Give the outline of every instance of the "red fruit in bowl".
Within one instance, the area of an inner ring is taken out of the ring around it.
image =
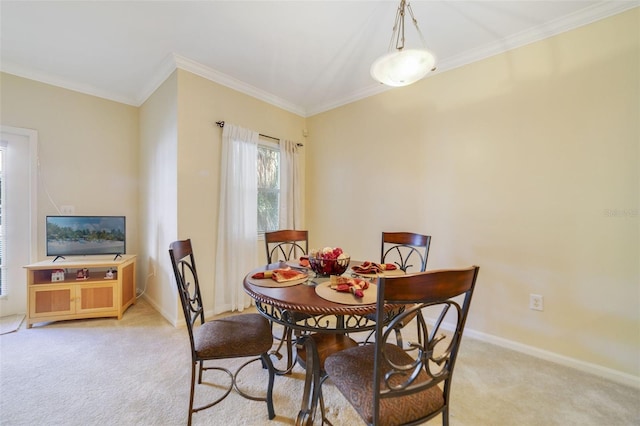
[[[325,247],[324,249],[320,250],[311,249],[309,258],[311,269],[318,274],[327,276],[328,275],[339,275],[345,272],[349,263],[349,257],[341,248],[337,247],[335,248]]]

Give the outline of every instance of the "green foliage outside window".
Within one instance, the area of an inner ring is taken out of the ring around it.
[[[279,229],[279,166],[280,154],[278,149],[263,145],[259,145],[258,150],[258,162],[257,166],[258,170],[258,209],[257,213],[258,217],[258,233],[262,233]]]

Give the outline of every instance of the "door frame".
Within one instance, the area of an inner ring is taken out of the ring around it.
[[[37,152],[38,138],[38,134],[37,130],[0,125],[0,136],[4,139],[14,136],[23,137],[27,138],[29,146],[29,156],[28,160],[29,172],[28,171],[29,179],[28,186],[29,190],[28,201],[29,207],[27,212],[29,216],[28,222],[29,233],[28,237],[30,264],[37,261],[38,224],[37,220],[38,202],[38,187],[37,183],[38,169],[38,156]],[[0,298],[6,298],[3,294]]]

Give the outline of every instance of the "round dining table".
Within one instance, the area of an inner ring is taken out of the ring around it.
[[[275,263],[256,268],[244,277],[244,289],[254,300],[258,312],[273,322],[302,332],[296,344],[301,349],[298,354],[304,353],[305,360],[297,359],[306,370],[305,383],[301,407],[296,420],[296,425],[312,425],[320,395],[321,375],[319,352],[323,348],[318,348],[314,339],[309,337],[310,333],[325,333],[344,334],[375,330],[376,323],[369,318],[376,310],[375,296],[376,292],[375,283],[371,284],[364,298],[359,298],[350,293],[334,294],[333,290],[328,291],[329,277],[317,277],[313,271],[303,268],[299,269],[308,275],[308,279],[279,284],[271,280],[263,280],[251,278],[257,273],[289,266],[283,263]],[[390,314],[393,307],[389,306]]]

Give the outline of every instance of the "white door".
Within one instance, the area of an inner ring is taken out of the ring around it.
[[[26,312],[27,301],[26,272],[23,266],[36,261],[37,253],[37,189],[36,185],[37,177],[37,132],[33,130],[1,126],[1,138],[2,144],[5,148],[4,157],[4,177],[5,191],[2,195],[2,237],[5,241],[5,249],[2,254],[2,264],[5,269],[3,292],[0,296],[0,316]]]

